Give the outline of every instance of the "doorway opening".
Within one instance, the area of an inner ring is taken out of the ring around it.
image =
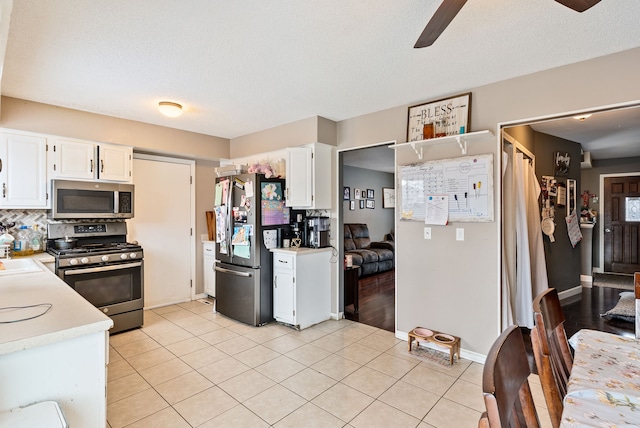
[[[339,244],[340,254],[346,262],[348,256],[351,266],[342,270],[340,282],[340,307],[344,315],[348,319],[394,332],[396,319],[395,300],[395,152],[388,148],[389,143],[339,151],[338,156],[339,185],[343,195],[339,209]]]
[[[548,271],[548,286],[558,289],[561,300],[582,294],[582,286],[591,287],[592,273],[602,272],[607,269],[604,253],[606,201],[603,181],[606,176],[640,176],[640,104],[635,101],[613,106],[606,106],[588,111],[577,111],[551,117],[523,120],[517,123],[501,124],[500,128],[513,136],[536,156],[535,172],[542,185],[550,181],[560,187],[566,185],[561,192],[554,192],[548,199],[555,214],[554,225],[555,241],[546,235],[543,237]],[[573,245],[570,241],[567,219],[573,211],[571,207],[575,207],[584,239]],[[618,230],[621,243],[639,242],[640,221],[625,228],[620,226]],[[626,191],[621,183],[620,194],[624,201],[640,204],[640,193],[634,193],[633,183]],[[557,170],[557,154],[571,157],[571,163],[566,171]],[[504,289],[505,280],[503,274],[502,310],[503,328],[507,326],[508,311]],[[510,221],[509,213],[505,209],[503,199],[502,220],[505,225]],[[539,213],[548,215],[547,206],[538,205]],[[506,248],[503,242],[503,273],[508,266],[504,255]],[[628,204],[613,208],[623,214]],[[633,248],[626,258],[633,262]],[[575,190],[571,196],[571,181]],[[630,181],[639,182],[639,177]]]

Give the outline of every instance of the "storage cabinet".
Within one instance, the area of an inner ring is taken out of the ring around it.
[[[308,209],[331,209],[332,169],[333,147],[318,142],[307,146],[297,147],[287,149],[286,170],[286,205],[290,207]]]
[[[330,262],[331,254],[331,248],[314,249],[306,248],[295,249],[291,248],[284,249],[273,249],[273,274],[274,288],[273,297],[274,305],[273,310],[276,321],[292,325],[300,329],[305,328],[326,320],[330,318],[331,282],[330,278],[331,266]]]
[[[48,202],[47,194],[46,159],[46,147],[47,141],[45,137],[26,133],[2,133],[0,135],[0,208],[47,208]]]
[[[204,292],[210,296],[215,297],[216,293],[215,280],[215,273],[214,269],[215,265],[215,242],[211,241],[203,241],[203,262],[204,284]]]
[[[78,180],[99,180],[123,182],[132,182],[132,176],[131,168],[133,151],[132,147],[78,140],[55,138],[50,144],[48,161],[50,178]]]

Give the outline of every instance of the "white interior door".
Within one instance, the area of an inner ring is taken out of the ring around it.
[[[152,308],[192,300],[192,274],[194,270],[194,255],[191,232],[194,220],[193,209],[193,186],[190,182],[194,162],[167,158],[136,155],[134,159],[134,175],[135,195],[134,218],[128,221],[129,240],[138,240],[144,251],[144,308]]]

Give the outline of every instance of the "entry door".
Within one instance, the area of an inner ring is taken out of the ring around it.
[[[604,266],[605,272],[628,273],[633,273],[640,270],[640,176],[629,176],[627,177],[616,177],[604,178]]]
[[[191,228],[193,219],[192,208],[192,193],[190,181],[192,163],[160,157],[134,157],[134,174],[135,196],[134,218],[128,221],[129,240],[137,240],[144,249],[144,308],[151,308],[192,300],[192,268],[193,264]]]

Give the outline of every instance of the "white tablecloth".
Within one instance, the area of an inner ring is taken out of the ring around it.
[[[640,427],[640,340],[592,330],[582,330],[571,339],[575,349],[574,361],[564,403],[561,427]]]

